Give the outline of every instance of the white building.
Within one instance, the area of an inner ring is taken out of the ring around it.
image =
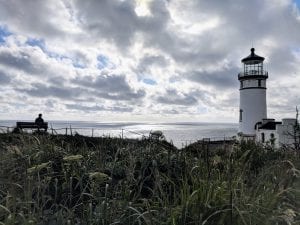
[[[277,122],[273,119],[267,119],[267,108],[266,93],[267,87],[266,83],[268,76],[268,72],[264,70],[263,65],[264,58],[255,54],[255,49],[251,48],[251,54],[245,58],[241,60],[244,65],[243,72],[239,73],[238,78],[240,82],[240,99],[239,122],[239,135],[242,139],[251,140],[255,140],[262,143],[270,143],[277,147],[284,145],[293,145],[295,142],[295,131],[296,119],[283,119],[282,122]]]
[[[260,142],[261,143],[267,143],[272,145],[276,147],[284,146],[289,147],[293,147],[295,146],[295,142],[299,142],[299,130],[297,130],[297,120],[293,118],[285,118],[287,119],[282,119],[282,122],[278,122],[273,119],[264,119],[256,124],[256,141]]]

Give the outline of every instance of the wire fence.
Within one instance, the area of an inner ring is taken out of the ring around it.
[[[53,128],[52,126],[46,131],[53,135],[68,135],[72,136],[77,134],[86,136],[91,137],[109,137],[113,138],[132,139],[142,139],[153,138],[152,131],[144,132],[140,132],[127,129],[123,128],[114,130],[111,130],[87,127],[72,127],[72,126],[57,128]],[[234,141],[236,137],[219,136],[221,137],[215,137],[195,139],[183,139],[175,140],[174,144],[172,139],[167,140],[166,138],[163,138],[176,146],[176,147],[183,148],[187,146],[196,142],[203,142],[207,143],[220,142],[227,142]],[[6,126],[0,126],[0,133],[12,133],[16,127]],[[26,133],[33,133],[37,129],[26,128]]]
[[[109,136],[114,137],[119,137],[126,138],[125,134],[125,131],[129,133],[141,136],[145,136],[145,134],[124,129],[121,129],[116,132],[116,130],[113,130],[113,132],[109,132],[109,130],[99,129],[95,128],[81,127],[75,127],[69,126],[67,127],[55,128],[51,127],[47,129],[47,132],[53,135],[63,134],[64,135],[71,135],[71,136],[76,134],[88,136],[93,137]],[[3,133],[10,133],[14,131],[15,127],[7,126],[0,126],[0,132]],[[38,129],[35,128],[25,128],[24,131],[26,130],[26,133],[32,133]]]

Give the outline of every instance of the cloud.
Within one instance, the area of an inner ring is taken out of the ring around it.
[[[192,81],[205,85],[209,85],[215,87],[213,88],[222,89],[231,89],[236,88],[238,83],[237,78],[237,74],[238,68],[228,68],[230,69],[226,69],[215,71],[210,72],[206,71],[200,72],[202,71],[191,71],[184,75],[186,78]]]
[[[8,85],[10,83],[11,79],[10,77],[6,75],[3,71],[0,71],[0,84],[3,85]]]
[[[110,93],[98,92],[93,92],[95,93],[97,97],[104,98],[112,100],[125,101],[133,101],[133,102],[138,100],[144,97],[145,96],[145,92],[142,90],[140,90],[136,92],[114,93]]]
[[[43,69],[39,64],[33,64],[30,57],[32,57],[30,55],[25,52],[17,52],[15,53],[7,51],[0,51],[0,63],[8,67],[18,69],[30,74],[39,74],[45,71]]]
[[[133,37],[139,26],[139,20],[134,9],[135,5],[133,0],[125,1],[113,1],[107,0],[99,1],[95,0],[87,1],[78,1],[74,0],[74,6],[76,9],[76,15],[80,20],[80,24],[82,28],[93,35],[102,37],[108,40],[113,40],[118,46],[122,48],[126,48],[130,46]]]
[[[96,112],[103,111],[120,112],[132,112],[133,110],[133,108],[131,107],[118,107],[120,106],[106,107],[97,105],[93,105],[89,106],[76,104],[66,104],[66,106],[68,109],[72,109],[87,112]]]
[[[267,57],[268,64],[268,69],[270,73],[270,78],[275,77],[281,76],[286,73],[291,71],[296,71],[298,67],[297,59],[293,53],[290,48],[274,48],[271,54]]]
[[[17,46],[14,42],[14,46],[2,46],[0,49],[0,66],[8,70],[12,73],[17,74],[22,74],[28,78],[31,77],[35,79],[38,77],[45,77],[47,78],[55,76],[62,76],[62,74],[68,76],[72,74],[70,68],[71,60],[65,59],[61,57],[56,58],[43,51],[39,46],[35,46],[27,45],[23,43],[17,43]]]
[[[84,93],[84,90],[79,88],[70,88],[54,86],[48,86],[44,84],[40,83],[33,83],[31,88],[26,89],[22,88],[17,88],[18,91],[25,93],[33,97],[37,97],[42,98],[47,97],[56,97],[62,99],[75,99],[80,96]]]
[[[0,20],[4,23],[8,25],[10,29],[16,32],[22,31],[28,35],[51,37],[53,38],[58,37],[62,37],[66,33],[66,29],[74,27],[71,22],[70,24],[71,19],[66,6],[63,1],[47,2],[42,2],[34,0],[23,1],[19,0],[12,1],[0,1]]]
[[[140,59],[137,69],[137,72],[140,73],[146,73],[152,68],[155,66],[161,67],[165,67],[169,64],[168,63],[166,59],[166,58],[160,55],[145,55],[144,57]]]
[[[181,105],[188,106],[197,104],[198,100],[193,96],[185,93],[179,93],[175,90],[168,90],[161,96],[157,96],[156,99],[157,102],[163,104],[177,105]]]
[[[87,87],[92,89],[94,94],[98,97],[103,98],[114,100],[126,100],[124,101],[137,100],[143,98],[145,95],[145,91],[141,90],[139,90],[135,91],[128,83],[123,75],[117,75],[111,74],[113,75],[100,75],[95,78],[94,78],[90,76],[78,77],[72,81],[76,84],[78,85]]]

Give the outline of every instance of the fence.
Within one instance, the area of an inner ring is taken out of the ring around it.
[[[122,128],[121,129],[111,130],[114,132],[109,132],[109,130],[87,127],[76,127],[68,126],[70,127],[53,128],[52,126],[48,129],[48,133],[55,135],[61,134],[62,135],[69,135],[74,136],[72,135],[78,134],[91,137],[112,137],[126,139],[124,138],[136,139],[140,139],[149,138],[151,131],[143,133]],[[201,141],[202,142],[220,142],[233,141],[236,139],[233,137],[229,137],[224,136],[220,137],[215,137],[195,139],[179,139],[174,141],[170,138],[166,139],[179,148],[183,148],[193,143]],[[8,133],[12,132],[15,127],[5,126],[0,126],[0,133]],[[26,129],[27,133],[32,133],[35,129]]]
[[[52,134],[53,135],[61,134],[68,135],[73,135],[77,134],[94,137],[108,136],[115,137],[126,138],[125,133],[128,133],[142,137],[147,137],[147,135],[146,134],[126,129],[118,129],[118,132],[115,132],[116,130],[113,132],[109,132],[109,130],[93,128],[85,127],[74,127],[70,126],[68,127],[58,128],[54,128],[52,127],[48,128],[48,133]],[[0,126],[0,132],[3,133],[12,133],[15,128],[16,127],[4,126]],[[26,132],[31,133],[37,129],[28,129],[27,127]]]

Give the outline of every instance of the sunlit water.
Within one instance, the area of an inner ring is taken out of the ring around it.
[[[219,140],[236,135],[237,131],[238,125],[233,123],[201,123],[197,122],[181,123],[125,123],[127,122],[119,123],[105,123],[93,122],[73,121],[69,122],[65,121],[48,121],[49,131],[51,133],[53,128],[53,133],[66,134],[75,134],[75,132],[83,135],[92,136],[108,136],[130,138],[141,138],[144,136],[148,136],[151,131],[159,130],[162,131],[168,141],[172,141],[174,145],[180,148],[187,144],[206,138],[210,138],[215,140]],[[0,129],[4,132],[8,131],[6,127],[11,127],[10,130],[15,126],[16,122],[11,120],[9,121],[0,121]]]

